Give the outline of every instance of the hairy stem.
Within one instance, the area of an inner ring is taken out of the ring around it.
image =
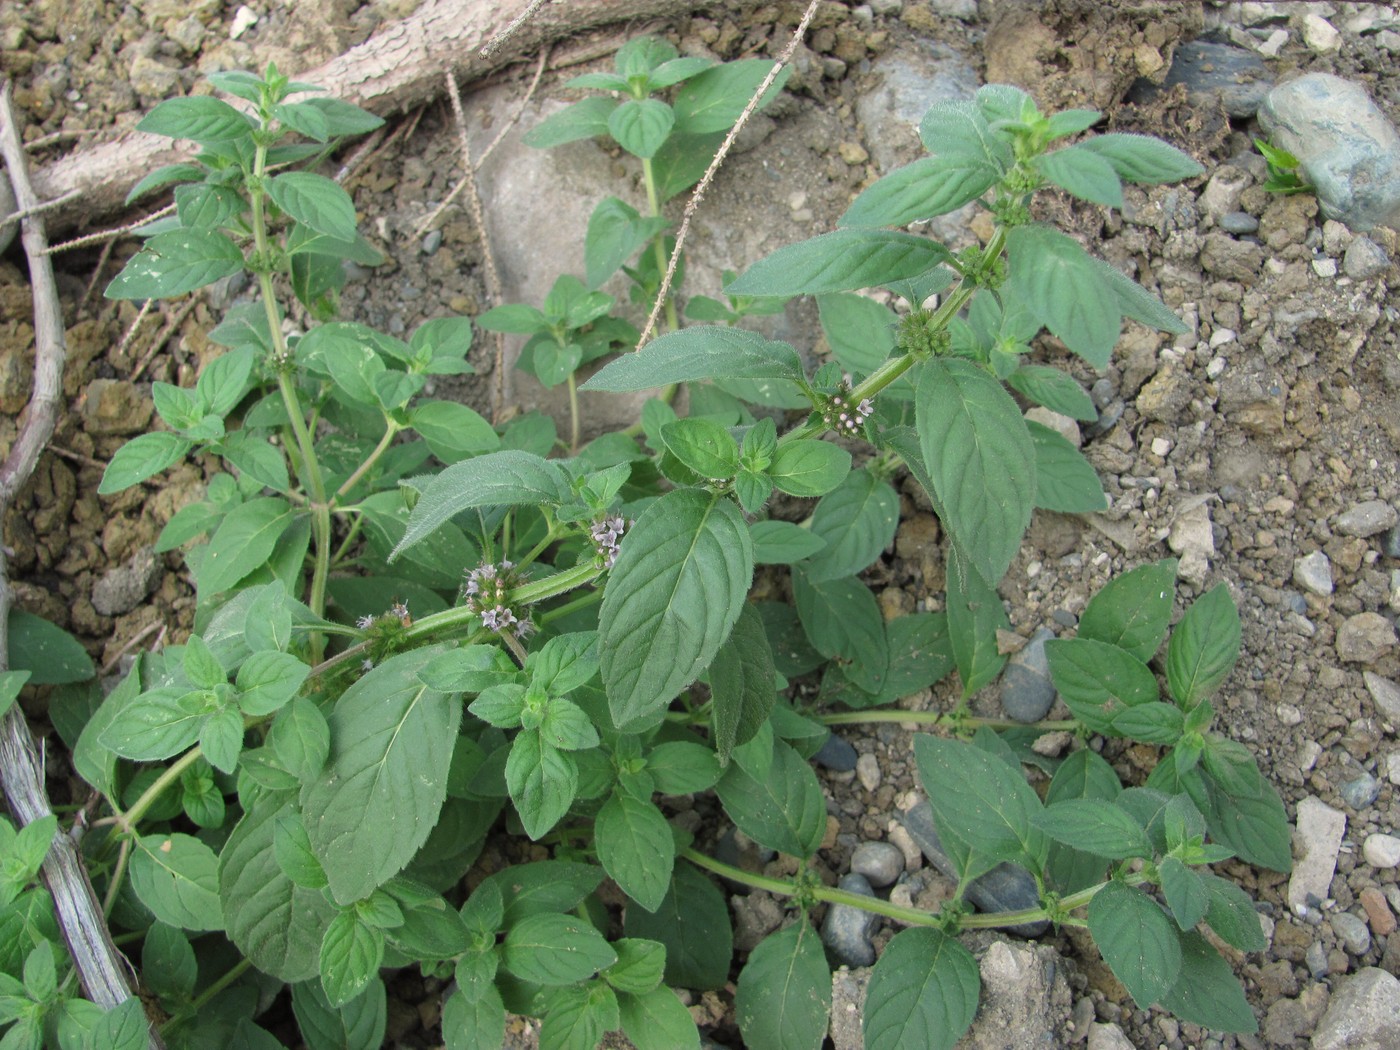
[[[160,774],[130,808],[121,815],[121,823],[127,832],[132,833],[141,818],[167,788],[181,777],[179,776],[202,755],[202,750],[197,744]]]
[[[650,158],[642,158],[643,176],[648,202],[648,216],[654,218],[662,217],[659,194],[653,166]],[[665,247],[665,231],[657,233],[653,239],[652,245],[659,276],[667,273],[668,259]],[[677,331],[680,326],[673,297],[668,294],[665,301],[665,307],[667,326],[670,331]]]
[[[567,378],[567,386],[570,414],[570,437],[569,452],[570,456],[576,455],[578,451],[580,438],[580,418],[577,388],[575,374],[571,372]]]
[[[386,419],[386,431],[376,446],[369,455],[340,487],[336,492],[334,499],[338,500],[344,498],[354,487],[373,467],[389,447],[397,434],[401,430],[400,426],[391,419]]]

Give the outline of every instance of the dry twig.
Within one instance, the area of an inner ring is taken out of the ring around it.
[[[523,25],[549,0],[530,0],[529,5],[500,32],[483,46],[478,52],[480,58],[489,58]]]
[[[22,240],[29,266],[34,305],[35,365],[33,392],[28,412],[0,472],[0,516],[33,472],[40,454],[51,436],[62,394],[62,373],[65,355],[62,315],[42,221],[32,215],[22,224]],[[75,843],[68,835],[57,835],[41,868],[52,896],[59,925],[88,998],[108,1010],[132,996],[123,961],[113,943]],[[19,705],[15,703],[0,722],[0,778],[9,807],[23,827],[52,813],[45,789],[42,762]],[[10,87],[7,81],[0,88],[0,146],[19,207],[31,213],[38,201],[29,181],[27,162],[12,107]],[[0,671],[9,666],[7,630],[11,596],[6,573],[4,546],[0,543]],[[158,1034],[150,1033],[150,1046],[164,1048]]]
[[[686,205],[664,279],[642,334],[635,349],[640,350],[650,339],[670,290],[693,215],[698,208],[714,176],[722,165],[738,135],[781,70],[791,59],[817,10],[821,0],[810,0],[801,20],[773,68],[760,84],[735,124],[726,137]]]
[[[149,223],[174,213],[177,205],[173,202],[167,206],[138,220],[120,227],[97,232],[45,248],[46,255],[67,251],[114,239],[122,235],[136,230]]]

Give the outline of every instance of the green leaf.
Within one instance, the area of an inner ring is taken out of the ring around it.
[[[636,209],[617,198],[609,196],[600,201],[591,213],[584,241],[585,271],[588,287],[597,289],[663,228],[663,220],[643,218]]]
[[[639,351],[622,355],[604,367],[579,388],[588,391],[626,392],[723,377],[755,379],[775,378],[798,380],[804,375],[800,358],[791,346],[743,329],[714,326],[693,326],[659,336]]]
[[[662,981],[666,954],[664,946],[658,942],[639,938],[625,938],[611,942],[618,955],[618,960],[603,973],[603,977],[616,991],[641,996],[657,988]]]
[[[1113,164],[1102,155],[1088,148],[1088,143],[1082,143],[1039,156],[1033,163],[1040,173],[1051,182],[1080,199],[1109,207],[1123,208],[1122,184]]]
[[[142,1000],[134,995],[110,1009],[103,1011],[94,1024],[89,1034],[90,1042],[83,1045],[106,1050],[137,1050],[150,1045],[151,1031]]]
[[[302,783],[309,783],[322,772],[330,751],[330,729],[325,717],[312,700],[305,698],[295,698],[278,713],[268,734],[268,743],[280,763]]]
[[[720,762],[727,762],[732,749],[751,740],[768,717],[776,698],[773,658],[761,617],[756,608],[745,602],[729,637],[717,652],[710,669],[712,737]],[[658,790],[672,791],[664,786],[664,774],[658,769]]]
[[[739,446],[727,428],[712,420],[698,417],[677,420],[662,426],[660,435],[667,449],[683,464],[702,477],[716,480],[730,478],[737,472],[739,459]]]
[[[275,175],[267,184],[268,195],[286,214],[315,231],[340,240],[353,241],[358,233],[354,204],[346,191],[334,180],[308,172],[292,171]]]
[[[998,630],[1010,630],[1010,621],[995,587],[987,583],[976,569],[968,565],[955,550],[949,550],[947,575],[947,623],[952,652],[963,685],[962,696],[969,697],[998,676],[1008,658],[999,651],[995,641]]]
[[[515,450],[504,450],[451,465],[424,483],[403,537],[395,548],[390,560],[397,558],[405,549],[421,541],[461,511],[483,507],[548,504],[557,505],[569,499],[571,490],[566,477],[558,466],[534,454]]]
[[[723,772],[714,751],[703,745],[686,741],[669,741],[650,748],[647,753],[647,773],[652,776],[657,791],[664,794],[681,794],[705,791],[714,786]]]
[[[1088,907],[1088,928],[1105,961],[1142,1009],[1163,997],[1177,981],[1182,967],[1181,945],[1172,923],[1160,906],[1142,892],[1115,880],[1095,894]]]
[[[578,791],[578,768],[572,756],[542,739],[539,730],[524,730],[515,736],[505,769],[507,787],[526,834],[536,840],[549,831],[567,812]]]
[[[403,868],[431,832],[445,797],[447,776],[461,715],[461,704],[453,697],[428,688],[415,676],[440,650],[429,647],[391,657],[349,686],[329,716],[332,744],[331,759],[319,779],[304,788],[301,799],[310,840],[327,873],[330,891],[338,903],[347,904],[364,897]]]
[[[833,355],[845,370],[860,376],[869,375],[887,360],[896,347],[897,317],[890,308],[866,296],[842,292],[818,297],[819,320]]]
[[[487,311],[477,318],[478,325],[485,330],[514,334],[524,334],[529,335],[549,331],[551,321],[537,308],[522,304],[504,304]]]
[[[1035,450],[1025,424],[1013,400],[995,379],[968,361],[941,358],[923,364],[917,386],[916,416],[924,462],[944,511],[944,523],[979,575],[990,583],[1000,580],[1019,548],[1030,517],[1036,491]]]
[[[959,155],[922,158],[888,173],[859,194],[838,221],[840,227],[900,226],[949,213],[980,197],[997,182],[1001,174],[996,166],[984,158]]]
[[[979,158],[1004,171],[1009,168],[1013,160],[1012,149],[1002,136],[995,134],[976,104],[968,101],[938,102],[927,110],[920,122],[919,129],[920,138],[931,154],[941,157]]]
[[[1166,676],[1171,695],[1183,709],[1189,710],[1214,692],[1228,676],[1238,658],[1241,634],[1240,619],[1227,585],[1222,582],[1195,601],[1172,631],[1166,658]]]
[[[169,99],[160,103],[136,124],[137,130],[174,139],[187,139],[203,145],[232,142],[251,136],[254,125],[249,118],[227,103],[210,97],[186,97]]]
[[[794,575],[793,589],[798,614],[805,632],[813,647],[824,656],[849,662],[846,670],[861,687],[878,693],[888,668],[889,646],[883,617],[874,596],[866,585],[853,577],[810,584],[802,573]]]
[[[598,971],[611,966],[617,959],[617,954],[592,925],[576,916],[553,913],[541,913],[526,917],[512,926],[506,936],[501,948],[501,965],[519,979],[547,986],[566,985],[589,978]]]
[[[831,974],[818,933],[804,916],[799,922],[768,936],[752,951],[738,979],[735,1000],[736,1019],[747,1045],[768,1050],[819,1050],[826,1034],[831,1004]]]
[[[1208,871],[1200,871],[1198,875],[1207,895],[1206,922],[1223,941],[1242,951],[1251,952],[1263,950],[1267,945],[1258,914],[1249,895],[1234,883]]]
[[[1159,868],[1160,883],[1169,908],[1178,926],[1183,930],[1190,930],[1205,916],[1209,900],[1207,891],[1198,874],[1177,858],[1168,856],[1162,859]]]
[[[301,1033],[309,1050],[370,1050],[382,1044],[387,1023],[387,998],[384,983],[376,977],[352,1000],[338,1007],[330,1005],[318,981],[307,981],[292,985],[291,1004]]]
[[[928,928],[911,928],[898,933],[884,949],[869,978],[862,1022],[866,1050],[906,1050],[913,1047],[950,1050],[970,1026],[976,1015],[981,984],[978,965],[974,957],[956,940],[941,931]]]
[[[327,135],[332,138],[362,135],[375,130],[384,124],[383,119],[355,105],[340,99],[325,97],[316,97],[303,100],[295,105],[301,109],[311,108],[319,112],[324,119]]]
[[[571,105],[551,115],[525,133],[522,140],[527,145],[537,148],[550,148],[578,140],[590,138],[608,133],[608,118],[619,103],[615,98],[591,97]]]
[[[837,487],[821,499],[813,513],[810,527],[811,533],[825,541],[825,547],[809,559],[802,567],[810,582],[818,583],[855,575],[872,564],[893,540],[899,517],[899,497],[890,485],[865,468],[849,472]]]
[[[604,982],[594,981],[584,985],[555,989],[542,997],[544,1015],[539,1034],[539,1050],[570,1050],[601,1045],[605,1033],[620,1027],[616,993]]]
[[[442,1010],[442,1027],[447,1050],[500,1050],[505,1039],[506,1013],[499,993],[493,985],[479,996],[467,996],[460,988],[447,999]]]
[[[941,839],[956,838],[987,859],[1015,861],[1035,872],[1043,868],[1049,847],[1049,838],[1037,827],[1037,815],[1042,809],[1040,801],[1022,774],[1001,758],[968,743],[920,734],[915,737],[915,752],[920,778],[929,796]]]
[[[700,1050],[700,1037],[690,1013],[669,987],[659,987],[644,994],[618,994],[619,1013],[623,1031],[638,1050]]]
[[[626,79],[644,76],[677,56],[676,49],[668,42],[653,36],[640,36],[627,41],[617,52],[614,58],[614,62],[618,75]]]
[[[754,547],[755,564],[794,564],[815,554],[824,547],[824,541],[812,534],[810,530],[788,522],[771,519],[752,522],[749,527]]]
[[[1183,730],[1181,710],[1170,704],[1154,701],[1121,710],[1112,720],[1112,734],[1159,745],[1168,746],[1176,743],[1181,737]]]
[[[426,401],[415,405],[409,416],[409,423],[424,439],[435,456],[445,464],[449,465],[480,454],[497,450],[500,444],[499,438],[489,422],[468,406],[456,402],[442,401]]]
[[[1057,690],[1074,715],[1092,732],[1112,734],[1114,720],[1124,708],[1155,702],[1159,695],[1156,679],[1145,665],[1131,654],[1108,643],[1081,637],[1073,639],[1052,639],[1045,644],[1051,675]]]
[[[384,933],[362,921],[353,910],[339,912],[327,927],[321,947],[319,961],[322,988],[330,1005],[338,1007],[355,998],[376,975],[384,957]]]
[[[129,205],[142,196],[154,189],[174,183],[201,182],[209,172],[200,164],[184,163],[177,163],[160,167],[143,176],[127,195],[123,205]]]
[[[679,862],[675,866],[671,885],[655,913],[637,909],[626,909],[625,930],[628,937],[640,937],[661,942],[666,948],[665,979],[668,985],[704,990],[722,987],[727,982],[732,948],[732,928],[725,899],[712,882],[688,863]]]
[[[621,729],[667,704],[683,688],[695,680],[710,663],[739,616],[752,577],[752,545],[742,515],[732,503],[700,491],[683,489],[666,493],[647,508],[625,536],[603,598],[599,622],[602,678],[606,686],[613,720]]]
[[[231,774],[236,770],[238,757],[242,749],[244,730],[243,716],[237,707],[230,705],[211,713],[200,728],[200,743],[202,751],[211,765],[222,772]]]
[[[1151,858],[1151,848],[1141,827],[1129,813],[1107,801],[1089,798],[1056,801],[1034,817],[1036,826],[1057,841],[1095,855],[1111,859],[1126,859],[1132,857]]]
[[[60,685],[87,681],[95,677],[96,669],[85,649],[72,635],[46,620],[21,609],[10,609],[7,627],[7,642],[10,671],[28,673],[28,683],[34,685]]]
[[[498,888],[502,902],[501,918],[488,924],[492,932],[503,926],[511,926],[528,916],[548,912],[563,912],[572,909],[597,888],[606,874],[602,869],[592,865],[568,861],[546,861],[515,865],[489,877],[481,886],[489,882]],[[463,910],[464,918],[475,903],[480,887]],[[488,890],[484,897],[493,896]]]
[[[156,431],[137,436],[119,448],[107,465],[98,489],[99,495],[111,495],[156,475],[182,460],[194,445],[192,441],[169,432]]]
[[[197,965],[194,953],[189,941],[180,930],[161,922],[155,922],[147,931],[142,950],[141,965],[142,980],[157,994],[168,1001],[189,1000],[193,996],[197,974]]]
[[[649,159],[658,151],[675,124],[675,114],[670,106],[658,99],[649,98],[641,100],[630,99],[622,102],[608,116],[608,132],[625,150],[640,158]]]
[[[252,653],[239,668],[236,683],[240,691],[239,706],[247,715],[260,716],[274,713],[295,696],[310,673],[310,667],[290,654],[266,650]]]
[[[1089,151],[1107,160],[1120,179],[1139,184],[1155,184],[1176,182],[1203,174],[1204,169],[1188,155],[1159,139],[1142,135],[1123,133],[1107,133],[1090,138],[1075,148]]]
[[[174,192],[178,215],[182,226],[213,230],[221,226],[232,225],[228,222],[248,208],[241,194],[229,188],[204,184],[178,186]]]
[[[228,435],[217,450],[243,475],[278,492],[287,493],[291,487],[290,479],[283,453],[279,447],[269,444],[265,435],[244,429]]]
[[[22,884],[36,876],[51,846],[58,828],[56,815],[50,814],[33,820],[22,828],[4,850],[5,876],[16,876]]]
[[[728,815],[745,835],[765,846],[804,859],[812,856],[820,846],[827,825],[824,797],[814,771],[791,746],[782,741],[775,741],[772,764],[765,779],[756,779],[737,762],[732,762],[715,789]]]
[[[1058,413],[1083,422],[1094,422],[1098,417],[1098,413],[1090,397],[1076,380],[1059,369],[1048,366],[1030,365],[1023,364],[1007,378],[1006,383],[1028,398]]]
[[[653,91],[676,84],[691,78],[716,64],[709,59],[699,56],[674,58],[651,70],[648,76],[648,88]]]
[[[1050,428],[1028,419],[1026,424],[1035,453],[1035,505],[1043,509],[1064,513],[1090,513],[1107,509],[1108,502],[1095,470],[1069,440]]]
[[[946,248],[933,240],[898,232],[872,229],[842,229],[786,246],[757,262],[725,288],[729,295],[784,296],[858,290],[920,276],[953,258]]]
[[[1030,225],[1013,228],[1006,237],[1010,266],[1010,293],[1023,301],[1035,318],[1066,344],[1068,348],[1099,370],[1106,368],[1121,330],[1121,308],[1113,289],[1106,286],[1099,264],[1072,238],[1048,227]]]
[[[1100,111],[1087,109],[1069,109],[1052,114],[1048,119],[1046,129],[1052,140],[1081,132],[1091,127],[1101,119],[1103,115]]]
[[[244,268],[244,257],[237,245],[222,233],[196,228],[182,228],[151,236],[104,291],[106,298],[136,300],[177,297],[239,272]]]
[[[849,452],[837,445],[822,440],[802,439],[778,445],[767,473],[772,482],[781,492],[800,497],[816,497],[831,493],[851,473],[851,458]]]
[[[1259,1029],[1256,1018],[1231,967],[1199,933],[1189,932],[1180,935],[1181,966],[1176,981],[1159,1000],[1161,1006],[1183,1020],[1218,1032],[1253,1033]]]
[[[324,870],[312,850],[303,820],[299,812],[289,809],[284,811],[275,819],[273,841],[274,853],[279,869],[299,887],[317,891],[328,884]]]
[[[1119,647],[1144,663],[1151,659],[1166,636],[1172,609],[1177,562],[1174,558],[1138,567],[1113,579],[1092,598],[1083,612],[1078,629],[1078,638],[1098,641]]]
[[[187,694],[180,687],[149,690],[123,705],[99,735],[98,742],[120,756],[139,761],[148,761],[169,758],[196,742],[207,713],[202,707],[186,706],[179,701]]]
[[[133,889],[142,902],[162,921],[172,926],[197,931],[223,929],[223,923],[218,891],[218,858],[206,844],[187,834],[140,836],[131,857],[130,874]]]
[[[675,856],[675,845],[670,826],[658,808],[648,800],[644,802],[622,792],[616,792],[604,805],[595,819],[595,842],[599,859],[610,876],[627,895],[641,907],[653,912],[658,909],[670,885]]]
[[[755,58],[727,62],[713,66],[688,79],[674,99],[677,132],[693,135],[727,131],[739,118],[752,96],[774,65],[771,60]],[[790,72],[790,66],[780,70],[772,85],[766,90],[757,107],[761,109],[770,103],[782,89]]]
[[[1243,860],[1278,872],[1288,872],[1292,867],[1291,846],[1291,831],[1283,805],[1276,789],[1262,777],[1256,791],[1249,793],[1224,793],[1208,778],[1211,805],[1207,817],[1211,835],[1216,842],[1230,848]]]
[[[267,562],[271,556],[278,540],[292,524],[296,514],[286,500],[274,497],[260,497],[239,505],[226,515],[211,539],[195,573],[201,595],[213,594],[228,590]]]

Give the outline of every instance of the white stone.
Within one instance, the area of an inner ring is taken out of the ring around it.
[[[1289,32],[1285,29],[1275,29],[1257,48],[1258,53],[1266,57],[1276,57],[1289,38]]]
[[[1366,862],[1379,869],[1388,869],[1400,866],[1400,839],[1393,835],[1377,833],[1367,836],[1363,846],[1363,856]]]
[[[1209,571],[1209,558],[1216,554],[1208,504],[1200,503],[1177,516],[1172,523],[1167,539],[1170,549],[1180,557],[1178,573],[1181,578],[1196,587],[1202,586]]]
[[[1208,378],[1212,380],[1217,379],[1224,371],[1227,365],[1225,358],[1221,356],[1216,356],[1208,363],[1206,371]]]
[[[1373,672],[1364,671],[1363,680],[1379,714],[1385,720],[1394,724],[1400,724],[1400,685]]]
[[[1312,795],[1301,800],[1297,806],[1297,820],[1294,837],[1296,861],[1288,886],[1288,901],[1295,914],[1300,914],[1308,907],[1328,899],[1337,859],[1346,826],[1346,815]]]
[[[1209,345],[1211,349],[1218,349],[1219,347],[1234,341],[1237,337],[1237,333],[1233,330],[1228,328],[1219,328],[1214,331],[1209,341]]]
[[[879,787],[882,780],[882,774],[878,760],[873,754],[866,753],[859,756],[856,765],[856,775],[865,790],[873,792]]]
[[[1333,593],[1334,585],[1330,561],[1323,551],[1314,551],[1306,556],[1295,560],[1292,577],[1294,584],[1304,590],[1322,597]]]
[[[1393,785],[1400,786],[1400,751],[1394,751],[1389,753],[1385,757],[1384,764],[1386,779]]]
[[[1314,259],[1311,264],[1313,270],[1319,277],[1328,278],[1332,278],[1336,276],[1338,269],[1336,259],[1325,257],[1324,258]]]
[[[1095,1021],[1090,1024],[1086,1046],[1088,1050],[1133,1050],[1133,1044],[1118,1025],[1111,1023],[1102,1023]]]
[[[1317,14],[1309,13],[1302,18],[1302,35],[1305,43],[1314,53],[1325,54],[1337,50],[1340,45],[1340,32],[1324,18]]]
[[[1153,438],[1151,445],[1151,450],[1154,455],[1161,457],[1165,457],[1170,451],[1172,447],[1172,442],[1168,439],[1163,437]]]
[[[1400,1015],[1400,981],[1379,967],[1366,967],[1338,982],[1330,998],[1327,1009],[1314,1032],[1310,1050],[1390,1050],[1395,1047],[1396,1017]]]
[[[1025,412],[1025,418],[1045,426],[1058,433],[1072,444],[1076,449],[1082,445],[1082,437],[1078,423],[1072,418],[1065,416],[1043,406],[1036,406]]]
[[[1307,740],[1299,748],[1298,766],[1302,773],[1308,773],[1315,767],[1316,763],[1322,752],[1322,747],[1317,741]]]
[[[1292,727],[1300,724],[1302,720],[1302,712],[1295,704],[1281,703],[1276,708],[1276,714],[1281,724]]]
[[[229,30],[230,39],[238,40],[249,29],[258,22],[258,14],[246,5],[240,5],[236,11]]]
[[[911,872],[919,870],[923,865],[923,854],[905,827],[897,821],[891,821],[887,831],[887,837],[889,842],[899,848],[904,857],[906,871]]]

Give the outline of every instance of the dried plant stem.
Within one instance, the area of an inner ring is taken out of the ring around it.
[[[54,274],[47,255],[47,239],[42,222],[33,214],[22,223],[22,240],[29,267],[33,298],[35,342],[35,368],[32,398],[20,430],[0,470],[0,519],[21,487],[28,481],[53,431],[62,393],[62,373],[65,357],[64,328]],[[75,843],[68,835],[57,835],[40,870],[51,892],[59,925],[88,998],[108,1010],[132,996],[124,962],[115,947]],[[45,789],[43,765],[19,704],[14,704],[0,722],[0,779],[9,808],[23,827],[52,813]],[[38,202],[29,180],[27,161],[12,108],[9,81],[0,86],[0,147],[19,206],[29,213]],[[9,667],[7,633],[11,594],[7,579],[4,544],[0,543],[0,671]],[[162,1049],[160,1037],[151,1032],[150,1046]]]
[[[116,356],[122,356],[129,349],[135,338],[137,331],[151,310],[153,300],[144,300],[135,318],[128,327],[116,349]]]
[[[730,130],[685,207],[676,240],[662,284],[636,348],[640,350],[650,339],[670,291],[692,218],[699,206],[714,176],[722,165],[739,134],[782,68],[789,62],[802,39],[820,4],[820,0],[810,0],[799,24],[770,72],[759,85],[735,124]]]
[[[455,76],[449,72],[444,77],[457,128],[469,208],[481,239],[488,298],[493,305],[501,302],[502,288],[481,200],[476,183],[474,167],[471,156],[467,125]],[[500,333],[494,333],[495,359],[495,380],[493,398],[493,417],[498,418],[504,403],[504,336]]]
[[[133,382],[137,381],[145,371],[155,356],[178,328],[195,308],[198,302],[196,298],[190,298],[176,311],[170,317],[145,352],[129,378]]]
[[[528,6],[502,30],[485,44],[478,52],[480,58],[489,58],[522,26],[549,0],[530,0]]]
[[[79,311],[83,310],[91,299],[93,293],[110,258],[116,242],[114,238],[104,244],[93,270],[92,276],[89,280],[79,304]]]
[[[39,215],[47,211],[58,208],[81,195],[81,191],[74,190],[57,199],[38,203],[26,208],[22,208],[10,214],[0,218],[0,226],[5,226],[11,222]]]
[[[120,227],[94,233],[45,248],[45,255],[55,254],[111,240],[140,228],[149,223],[174,213],[177,205],[171,204],[138,220]]]

